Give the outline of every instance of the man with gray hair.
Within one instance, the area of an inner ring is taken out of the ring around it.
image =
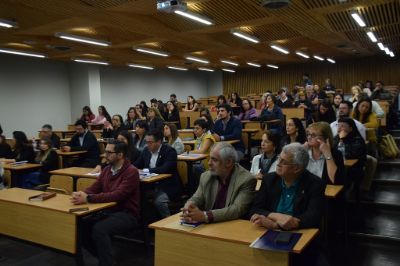
[[[309,158],[307,150],[299,143],[292,143],[283,147],[282,151],[278,160],[276,172],[270,173],[264,176],[262,182],[260,189],[256,196],[253,206],[250,212],[252,222],[270,229],[275,229],[294,230],[300,228],[316,228],[320,226],[325,200],[324,194],[325,188],[325,184],[321,179],[309,172],[306,168],[308,164]]]
[[[193,223],[202,222],[209,223],[237,219],[244,215],[249,210],[255,194],[256,179],[251,173],[239,165],[236,151],[231,144],[224,142],[218,142],[212,147],[208,164],[210,169],[203,173],[200,178],[200,183],[198,189],[194,194],[187,202],[182,210],[182,220],[188,223]]]

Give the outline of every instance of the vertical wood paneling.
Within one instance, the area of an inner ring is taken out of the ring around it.
[[[315,84],[324,85],[324,80],[329,77],[336,88],[341,89],[346,93],[350,93],[350,87],[360,81],[371,80],[374,82],[381,79],[385,85],[400,85],[400,61],[393,58],[381,58],[371,57],[359,59],[331,64],[327,62],[318,62],[306,64],[301,64],[281,66],[279,69],[272,69],[264,67],[261,69],[253,69],[251,68],[239,70],[235,73],[223,73],[223,91],[225,95],[233,92],[237,92],[241,95],[246,95],[250,93],[262,93],[268,90],[276,91],[283,86],[287,86],[291,90],[296,83],[301,84],[303,74],[308,73]]]

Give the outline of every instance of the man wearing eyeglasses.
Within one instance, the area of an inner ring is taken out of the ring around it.
[[[101,215],[92,216],[85,219],[83,225],[83,244],[91,253],[99,258],[99,265],[113,265],[111,235],[120,234],[127,232],[135,227],[139,218],[140,201],[139,182],[140,182],[138,170],[126,159],[127,149],[127,144],[121,141],[113,140],[107,144],[105,151],[107,161],[109,164],[102,171],[95,183],[84,191],[73,192],[71,201],[73,204],[96,203],[117,202],[116,206],[109,210],[104,211]]]
[[[293,143],[284,146],[277,163],[276,172],[270,173],[264,176],[262,182],[260,189],[256,196],[253,206],[250,212],[251,216],[251,222],[270,229],[294,230],[300,228],[319,228],[323,212],[325,197],[324,199],[325,184],[321,179],[306,170],[309,160],[309,156],[307,150],[299,143]]]

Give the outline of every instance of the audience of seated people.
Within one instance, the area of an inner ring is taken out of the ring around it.
[[[92,111],[90,107],[88,106],[84,106],[82,110],[82,114],[80,118],[80,120],[82,120],[86,122],[87,123],[91,123],[91,121],[95,119],[95,116]]]
[[[116,139],[120,131],[125,130],[125,127],[123,123],[123,119],[121,115],[117,114],[112,117],[112,123],[110,123],[107,121],[105,122],[102,134],[102,138],[111,138]]]

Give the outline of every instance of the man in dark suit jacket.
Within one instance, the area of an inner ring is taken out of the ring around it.
[[[216,141],[239,140],[239,143],[232,144],[238,154],[239,161],[244,157],[245,148],[242,139],[242,125],[239,119],[232,116],[232,107],[228,104],[223,104],[218,106],[218,119],[215,123],[213,131],[214,133],[213,135]]]
[[[177,199],[181,194],[182,188],[177,169],[177,155],[176,150],[167,144],[162,143],[162,132],[156,129],[148,131],[146,138],[147,145],[140,156],[133,164],[139,169],[148,169],[150,173],[165,174],[171,174],[172,176],[155,184],[154,205],[162,218],[168,217],[170,214],[168,203],[170,199]]]
[[[88,152],[84,154],[77,160],[72,164],[75,166],[93,168],[99,163],[100,155],[99,146],[95,135],[88,130],[86,121],[81,120],[76,120],[75,127],[76,133],[71,139],[68,146],[63,146],[63,151],[69,152],[70,151],[81,151],[83,150]]]
[[[325,183],[319,178],[306,170],[309,159],[307,150],[300,143],[292,143],[284,147],[278,160],[276,172],[271,173],[264,176],[262,182],[261,187],[257,195],[250,213],[252,222],[270,229],[275,229],[294,230],[300,228],[312,228],[319,227],[323,212],[325,200],[324,194],[325,188]]]

